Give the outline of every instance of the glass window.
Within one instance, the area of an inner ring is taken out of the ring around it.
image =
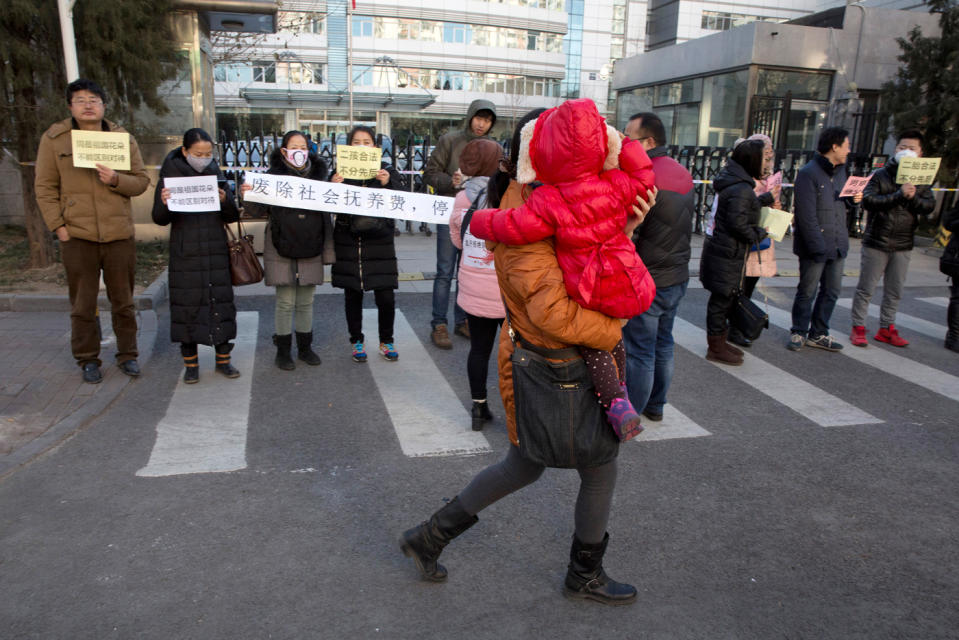
[[[656,86],[655,99],[656,106],[684,103],[689,102],[699,102],[701,99],[702,80],[698,78],[678,82],[660,85]]]
[[[746,110],[748,71],[742,70],[736,72],[712,76],[705,79],[709,86],[710,97],[708,121],[708,137],[707,144],[714,146],[728,146],[743,134],[743,121]]]
[[[756,95],[774,97],[784,97],[787,92],[791,92],[794,99],[828,100],[832,75],[819,73],[766,69],[759,69]]]
[[[373,18],[370,16],[360,16],[354,15],[352,19],[352,33],[353,37],[372,37],[373,33]]]

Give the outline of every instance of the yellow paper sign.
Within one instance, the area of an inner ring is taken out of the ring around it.
[[[793,214],[768,207],[762,207],[759,226],[768,229],[768,235],[777,242],[781,242],[793,219]]]
[[[918,158],[902,158],[899,162],[896,180],[896,184],[930,185],[934,183],[937,174],[941,163],[941,158],[930,158],[920,157]]]
[[[373,147],[337,145],[337,173],[346,179],[361,180],[367,180],[375,177],[381,167],[381,149]]]
[[[72,140],[73,166],[80,168],[94,168],[100,164],[115,170],[130,170],[131,166],[130,153],[130,134],[123,132],[87,131],[75,129],[71,133]]]

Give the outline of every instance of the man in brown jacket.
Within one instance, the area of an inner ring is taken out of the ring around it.
[[[101,269],[111,305],[112,322],[117,342],[116,361],[125,375],[138,376],[140,372],[137,362],[137,327],[133,295],[135,264],[134,228],[130,199],[144,192],[150,184],[136,141],[130,136],[130,171],[116,171],[98,163],[95,169],[73,167],[72,130],[127,132],[123,128],[104,119],[106,97],[102,88],[90,80],[80,79],[68,84],[66,95],[71,117],[52,125],[42,136],[37,156],[35,188],[39,207],[48,228],[58,236],[68,284],[71,309],[72,351],[87,383],[99,383],[102,379],[99,356],[100,338],[96,313]]]

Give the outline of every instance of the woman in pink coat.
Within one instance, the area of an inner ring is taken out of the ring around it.
[[[497,330],[503,323],[505,312],[491,252],[486,249],[485,242],[469,233],[469,220],[464,226],[464,217],[468,211],[487,206],[486,190],[490,178],[498,169],[504,151],[499,144],[489,139],[475,139],[465,146],[460,157],[460,170],[466,178],[463,190],[457,194],[449,224],[449,231],[453,245],[461,250],[457,290],[457,304],[466,312],[471,344],[467,362],[467,369],[472,401],[471,417],[473,431],[482,430],[484,423],[493,419],[488,405],[486,385],[489,361],[496,340]]]

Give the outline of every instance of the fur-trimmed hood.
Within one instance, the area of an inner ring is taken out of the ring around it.
[[[528,184],[538,180],[548,184],[558,184],[575,181],[619,166],[618,158],[621,148],[621,136],[599,113],[594,102],[588,98],[566,101],[558,107],[547,110],[536,119],[529,122],[521,129],[520,148],[517,169],[517,182]]]

